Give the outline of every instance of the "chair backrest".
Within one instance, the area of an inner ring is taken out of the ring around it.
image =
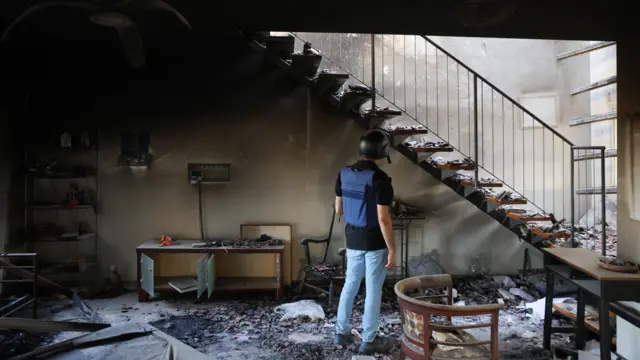
[[[334,225],[335,221],[336,213],[335,205],[333,208],[333,212],[331,218],[330,226],[326,245],[324,251],[322,263],[326,261],[328,253],[330,246],[332,235]]]
[[[491,337],[489,341],[477,342],[468,342],[464,341],[454,345],[461,346],[490,345],[490,350],[485,358],[498,359],[498,341],[497,330],[499,310],[505,306],[498,304],[471,306],[452,306],[452,279],[449,274],[412,277],[399,281],[394,288],[400,307],[402,328],[403,332],[402,341],[403,353],[415,360],[423,359],[432,360],[433,345],[452,345],[446,342],[431,339],[431,331],[456,331],[464,329],[464,325],[457,326],[450,324],[432,323],[432,316],[445,316],[451,324],[451,317],[460,317],[484,315],[491,315],[491,322],[478,324],[478,327],[491,327]],[[421,290],[447,287],[447,293],[442,295],[423,296],[412,298],[406,294],[416,290]],[[446,298],[446,305],[434,304],[419,299],[439,298]]]

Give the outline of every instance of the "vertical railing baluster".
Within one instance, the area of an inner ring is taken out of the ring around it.
[[[457,146],[459,149],[463,149],[460,143],[460,135],[461,131],[460,126],[460,88],[459,69],[459,65],[460,64],[456,63],[456,81],[457,87],[456,85],[457,91],[457,134],[458,132]]]
[[[603,256],[606,256],[606,240],[607,236],[606,231],[606,196],[605,192],[606,188],[605,183],[605,147],[602,147],[601,152],[601,202],[602,202],[601,206],[602,216],[601,214],[602,228],[602,248],[601,252]],[[594,228],[595,226],[595,220],[594,222]]]
[[[556,196],[555,167],[556,167],[555,162],[555,134],[552,133],[552,166],[553,164],[552,171],[552,178],[553,182],[552,193],[553,205],[552,210],[554,214],[558,214],[555,207],[556,203],[556,199],[555,194]]]
[[[436,89],[436,131],[439,135],[440,134],[439,129],[439,77],[438,56],[438,50],[436,47],[435,55],[435,59]]]
[[[417,36],[414,35],[413,39],[414,45],[414,71],[415,73],[413,79],[414,77],[414,103],[416,119],[419,120],[418,109],[418,99],[417,97],[418,91],[417,62],[418,57],[417,48]]]
[[[542,145],[543,159],[542,163],[543,167],[542,172],[542,177],[543,185],[542,183],[543,190],[542,195],[543,193],[543,208],[546,212],[546,178],[545,174],[546,170],[546,160],[545,133],[545,129],[543,126],[542,131]]]
[[[393,102],[395,105],[396,101],[396,84],[395,77],[396,73],[395,68],[395,56],[396,58],[395,49],[395,36],[397,35],[392,35],[392,45],[393,49],[392,54],[392,74],[393,88],[392,86],[393,94],[392,92],[393,98]]]
[[[474,155],[475,168],[474,179],[474,187],[478,187],[479,177],[479,167],[478,150],[479,152],[478,143],[479,134],[478,131],[478,92],[477,90],[478,86],[478,82],[477,75],[474,74],[474,130],[475,128],[474,135],[474,142],[475,146]]]
[[[450,116],[449,87],[449,75],[448,77],[449,71],[448,62],[449,58],[446,54],[445,56],[445,64],[446,94],[446,102],[447,110],[446,108],[447,124],[447,142],[450,142],[450,126],[449,124],[450,120]]]
[[[428,59],[428,45],[429,45],[425,40],[425,126],[427,127],[429,126],[428,117],[429,113],[428,112]]]
[[[575,177],[575,171],[574,150],[572,146],[570,156],[570,182],[571,180],[570,189],[570,193],[571,215],[571,238],[572,248],[576,248],[575,229],[575,199],[574,195],[575,183],[574,185]]]
[[[495,88],[491,87],[491,141],[492,147],[491,151],[492,155],[492,171],[495,175],[495,131],[494,114],[495,116],[494,107],[494,89]]]
[[[513,102],[512,103],[512,134],[513,132],[512,141],[512,145],[513,151],[512,160],[513,164],[512,169],[512,177],[513,187],[516,188],[515,174],[516,170],[515,159],[516,155],[515,144],[515,106]]]
[[[481,112],[481,118],[482,142],[482,163],[484,167],[485,165],[485,153],[484,142],[485,138],[484,125],[484,83],[480,81],[480,86]],[[475,78],[477,78],[477,75],[474,75]]]
[[[407,111],[407,79],[407,73],[406,60],[407,56],[406,49],[406,35],[403,35],[403,82],[404,88],[403,92],[404,104],[404,110]]]
[[[501,96],[502,100],[501,106],[502,110],[502,116],[501,120],[503,133],[502,134],[502,159],[503,171],[502,176],[505,180],[506,178],[505,163],[506,162],[505,139],[505,122],[504,101],[504,96]]]
[[[371,33],[371,79],[372,87],[371,85],[372,97],[372,103],[371,108],[370,119],[374,117],[376,113],[376,97],[377,93],[376,92],[375,79],[376,81],[375,72],[375,34]],[[369,126],[371,122],[369,119]]]
[[[468,94],[467,92],[468,104],[468,111],[467,109],[468,115],[468,153],[470,157],[471,155],[471,136],[472,132],[471,127],[471,72],[467,71],[468,76],[467,77],[467,86]],[[474,160],[477,161],[477,159]]]

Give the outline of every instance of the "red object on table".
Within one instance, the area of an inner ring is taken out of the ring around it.
[[[160,246],[170,246],[172,245],[172,241],[170,237],[166,236],[162,236],[160,242]]]

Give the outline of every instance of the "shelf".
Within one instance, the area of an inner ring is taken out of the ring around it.
[[[80,179],[95,178],[96,176],[95,174],[81,175],[68,173],[50,174],[35,174],[31,172],[30,173],[32,178],[37,179]]]
[[[611,46],[617,43],[614,41],[604,41],[592,44],[576,49],[557,55],[557,60],[562,60],[571,57],[587,53],[596,50]]]
[[[612,111],[614,112],[609,112],[600,114],[592,115],[574,119],[568,121],[570,127],[576,126],[609,120],[616,119],[617,117],[617,111]]]
[[[280,285],[275,277],[231,277],[227,278],[220,278],[216,279],[214,291],[238,291],[261,290],[272,290],[279,289]]]
[[[55,236],[44,236],[36,238],[35,242],[55,243],[62,242],[75,242],[82,241],[89,238],[96,236],[96,233],[86,233],[81,235],[67,236],[62,235],[57,237]]]
[[[280,285],[275,277],[229,277],[225,278],[215,278],[214,291],[241,291],[264,290],[276,290],[280,288]],[[158,292],[178,292],[167,283],[172,280],[185,278],[185,276],[180,277],[155,277],[154,281],[155,285],[154,289]]]
[[[72,207],[67,207],[66,205],[54,204],[43,204],[39,205],[31,205],[27,207],[32,209],[39,210],[79,210],[92,209],[94,205],[79,205]]]
[[[612,76],[585,86],[576,88],[571,91],[571,95],[576,95],[602,87],[613,84],[617,82],[617,75]]]
[[[578,189],[575,194],[582,195],[593,195],[602,194],[602,188],[600,187],[591,187],[587,188]],[[617,186],[606,186],[605,189],[605,194],[617,194]]]
[[[580,161],[596,159],[601,159],[601,154],[598,152],[588,152],[584,154],[580,154],[574,157],[574,161]],[[617,157],[617,149],[610,149],[605,151],[605,158]]]

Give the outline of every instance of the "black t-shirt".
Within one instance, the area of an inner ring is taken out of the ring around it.
[[[386,248],[386,243],[379,227],[366,229],[347,224],[345,229],[345,233],[347,241],[347,248],[354,250],[362,250],[367,251],[380,250]],[[348,167],[355,169],[362,170],[374,170],[373,183],[373,189],[375,193],[376,201],[377,205],[390,206],[394,197],[394,193],[390,177],[383,171],[372,161],[361,160]],[[342,187],[340,173],[339,171],[336,181],[335,188],[336,196],[342,197]]]

